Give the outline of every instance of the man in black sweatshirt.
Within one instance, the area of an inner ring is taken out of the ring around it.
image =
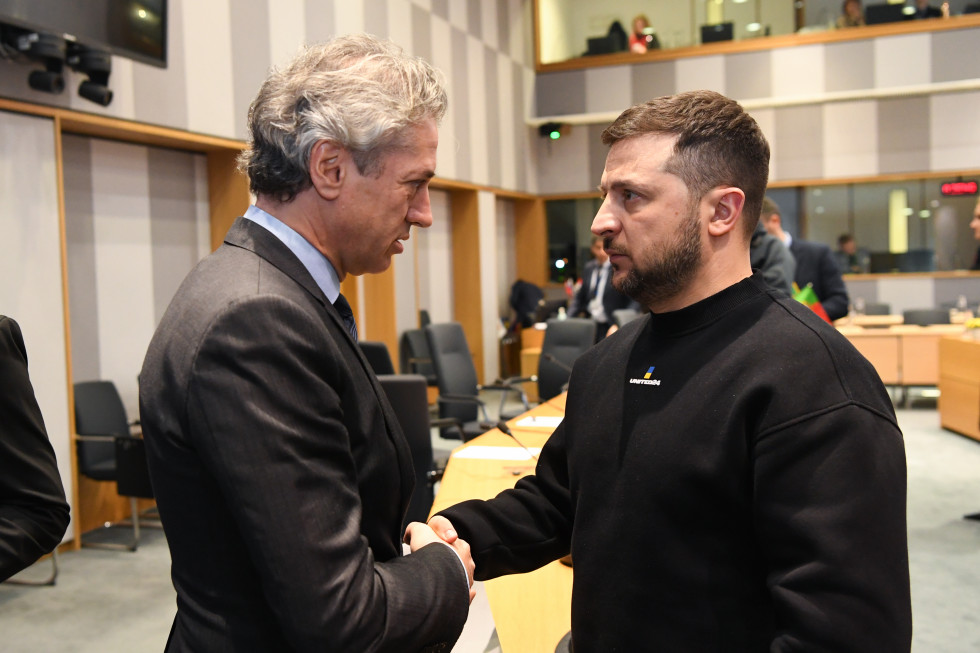
[[[630,323],[577,359],[571,378],[565,419],[542,450],[535,474],[489,501],[467,501],[440,513],[429,522],[447,541],[459,536],[471,543],[477,579],[528,571],[571,552],[575,571],[572,605],[572,643],[575,653],[620,651],[751,652],[775,651],[908,652],[912,638],[905,512],[906,472],[903,440],[888,396],[872,366],[840,335],[805,306],[768,287],[749,267],[749,242],[759,216],[768,176],[769,147],[756,122],[735,102],[713,92],[699,91],[656,99],[626,110],[601,136],[610,147],[600,186],[605,198],[592,225],[613,262],[615,286],[651,310],[651,314]]]

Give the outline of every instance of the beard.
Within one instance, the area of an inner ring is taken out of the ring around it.
[[[681,225],[676,237],[665,242],[651,253],[653,259],[650,263],[641,265],[629,252],[618,250],[612,247],[611,238],[604,239],[604,245],[607,252],[617,252],[629,256],[632,265],[623,277],[613,279],[613,285],[615,289],[638,302],[643,306],[649,307],[675,296],[685,289],[700,267],[702,258],[701,224],[698,215],[698,202],[693,202],[686,220]]]

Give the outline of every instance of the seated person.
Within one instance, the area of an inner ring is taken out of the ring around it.
[[[910,18],[917,19],[937,18],[942,17],[943,13],[940,9],[930,6],[929,0],[916,0],[914,4],[916,9]]]
[[[866,249],[858,247],[854,238],[849,234],[845,233],[838,236],[838,248],[835,254],[835,259],[842,274],[861,273],[868,273],[870,270],[870,256]]]
[[[629,39],[629,48],[631,52],[639,54],[645,53],[649,50],[660,49],[660,44],[658,38],[650,26],[650,22],[644,14],[639,14],[633,18],[632,25],[632,32]]]
[[[863,8],[860,0],[844,0],[842,7],[842,14],[837,20],[836,25],[838,29],[862,26],[866,24],[864,19]]]

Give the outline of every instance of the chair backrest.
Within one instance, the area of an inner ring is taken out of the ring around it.
[[[950,314],[948,310],[931,308],[929,309],[912,309],[903,311],[904,324],[925,326],[933,324],[950,324]]]
[[[419,374],[426,377],[428,385],[436,385],[437,380],[435,371],[432,362],[426,335],[422,329],[414,329],[403,332],[399,342],[399,348],[400,370],[402,374]]]
[[[394,374],[395,372],[392,360],[384,342],[376,341],[363,341],[359,340],[358,345],[361,349],[376,375],[389,374]]]
[[[75,432],[80,435],[96,435],[129,436],[129,427],[125,409],[117,389],[111,381],[88,381],[74,384],[74,398]],[[113,480],[115,476],[115,444],[111,441],[100,442],[78,440],[77,445],[77,456],[79,471],[85,475],[98,480]]]
[[[891,305],[888,303],[869,303],[864,305],[864,315],[890,315],[891,311]]]
[[[433,502],[433,489],[428,480],[428,473],[432,470],[434,465],[427,399],[427,384],[424,376],[412,374],[401,375],[379,375],[378,380],[396,414],[411,451],[415,473],[415,487],[405,519],[406,524],[410,521],[426,521]]]
[[[594,344],[596,323],[589,318],[569,318],[564,320],[554,319],[548,320],[538,366],[538,390],[539,398],[544,401],[560,394],[563,386],[569,379],[571,368],[577,358]]]
[[[618,327],[622,327],[629,322],[641,316],[642,314],[638,309],[626,308],[624,309],[619,309],[613,310],[612,319],[614,324]]]
[[[144,440],[140,437],[116,437],[115,442],[115,453],[117,473],[116,481],[118,494],[122,496],[145,498],[149,499],[154,498],[148,467]]]
[[[424,328],[437,380],[440,395],[462,395],[474,397],[478,395],[478,381],[475,367],[462,326],[456,322],[429,324]],[[453,418],[466,422],[478,419],[478,404],[462,403],[451,404],[440,402],[440,417]]]

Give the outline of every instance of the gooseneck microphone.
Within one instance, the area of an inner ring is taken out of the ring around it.
[[[560,360],[549,352],[545,352],[540,355],[548,361],[558,366],[564,370],[570,373],[572,372],[572,367]]]
[[[539,458],[514,435],[506,423],[502,419],[496,423],[496,428],[514,440],[523,450],[527,452],[532,459],[537,463]]]

